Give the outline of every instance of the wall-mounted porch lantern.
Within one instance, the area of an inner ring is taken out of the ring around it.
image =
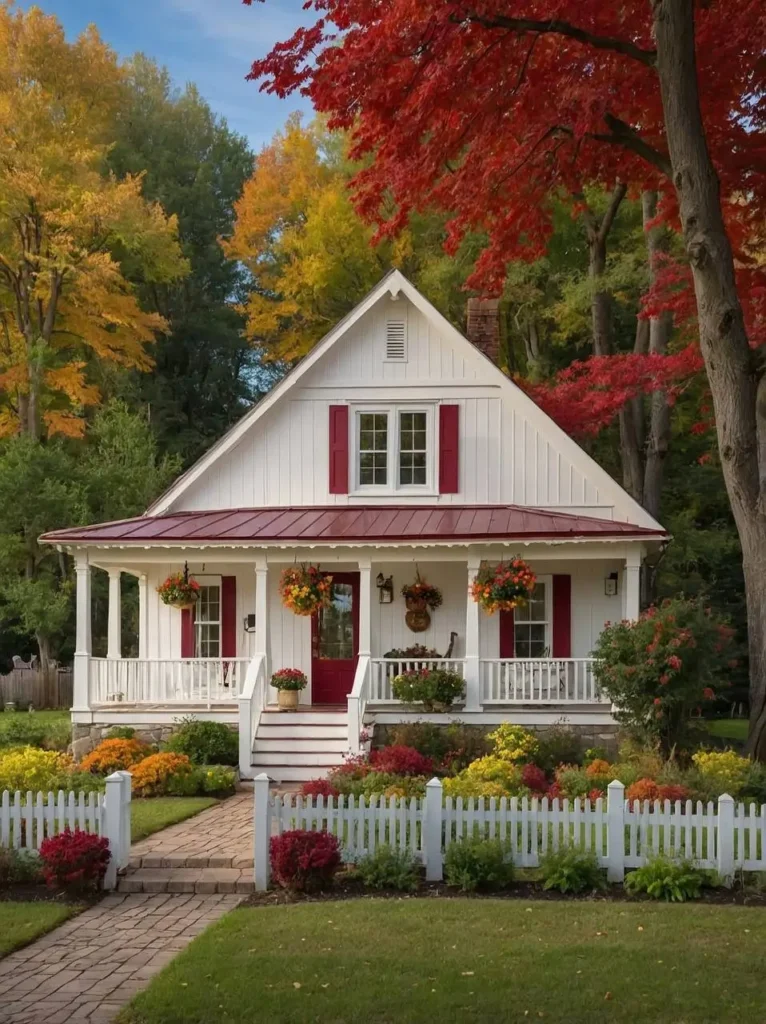
[[[617,596],[618,592],[618,581],[619,577],[617,572],[612,572],[605,578],[604,585],[605,595],[611,597]]]
[[[376,580],[376,585],[379,591],[379,604],[391,604],[393,601],[393,576],[384,577],[383,573],[378,573]]]

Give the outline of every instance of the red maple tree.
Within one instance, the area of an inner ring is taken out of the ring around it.
[[[489,240],[470,283],[484,290],[500,289],[507,260],[539,256],[551,231],[548,197],[558,190],[577,196],[587,182],[659,193],[664,217],[680,225],[694,288],[700,349],[709,381],[724,479],[742,544],[748,614],[751,684],[751,749],[766,758],[766,373],[751,341],[762,274],[758,260],[766,201],[766,7],[761,0],[633,0],[618,5],[586,0],[308,0],[318,19],[253,64],[251,78],[262,80],[261,88],[282,95],[298,89],[330,117],[330,125],[353,132],[355,158],[368,161],[354,182],[357,207],[385,233],[397,233],[413,210],[434,206],[451,212],[448,246],[454,250],[468,229],[483,229]]]

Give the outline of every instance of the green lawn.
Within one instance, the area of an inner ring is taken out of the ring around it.
[[[168,826],[184,820],[217,803],[214,797],[198,796],[196,797],[160,797],[148,799],[134,799],[131,803],[131,833],[133,843]]]
[[[0,901],[0,958],[13,950],[26,945],[35,939],[56,927],[70,917],[79,912],[81,908],[75,905],[50,902],[26,902]]]
[[[747,719],[735,719],[728,718],[724,719],[712,720],[707,723],[707,728],[710,734],[717,737],[725,739],[734,740],[744,743],[747,739],[748,727],[748,723]]]
[[[764,1020],[766,977],[758,967],[766,939],[766,910],[725,906],[442,899],[308,903],[238,909],[214,925],[182,952],[118,1018],[124,1024],[215,1024],[219,1022],[290,1024],[318,1021],[329,1024],[420,1024],[424,1022],[500,1022],[537,1020],[590,1024],[622,1022],[691,1024]]]

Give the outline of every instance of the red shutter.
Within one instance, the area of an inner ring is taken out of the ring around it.
[[[236,576],[223,576],[221,582],[221,658],[233,658],[237,657],[236,598]]]
[[[515,657],[514,610],[501,610],[499,614],[499,658],[510,659]]]
[[[329,406],[329,490],[331,494],[347,494],[349,489],[348,480],[349,475],[348,470],[348,405]]]
[[[552,657],[557,658],[571,658],[571,575],[553,575],[552,613],[553,617],[552,630]]]
[[[450,494],[459,492],[459,405],[441,405],[439,409],[439,494]]]
[[[182,609],[181,614],[181,658],[191,658],[195,657],[195,609],[193,605],[190,609]]]

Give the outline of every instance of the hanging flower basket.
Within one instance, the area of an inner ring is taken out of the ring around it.
[[[280,578],[280,592],[283,605],[297,615],[304,616],[311,616],[321,608],[331,605],[333,598],[333,577],[322,572],[318,566],[301,566],[289,567],[283,571]]]
[[[516,608],[525,606],[534,590],[536,583],[536,575],[523,559],[517,558],[509,563],[501,563],[494,567],[483,565],[470,586],[470,595],[489,615],[501,610],[509,611]]]
[[[441,591],[421,578],[419,573],[416,573],[416,579],[414,583],[403,585],[401,592],[405,599],[406,606],[409,611],[424,611],[428,609],[434,610],[444,602]]]
[[[199,598],[200,584],[188,574],[188,569],[183,570],[185,571],[172,574],[156,589],[163,603],[183,610],[193,608]]]

